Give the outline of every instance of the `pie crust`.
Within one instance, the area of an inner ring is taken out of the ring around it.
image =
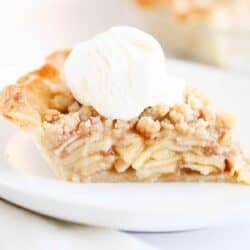
[[[249,9],[250,6],[248,0],[208,0],[204,1],[196,0],[134,0],[137,4],[145,9],[158,9],[156,8],[168,10],[178,21],[184,21],[191,20],[189,21],[197,20],[210,19],[210,17],[218,11],[219,12],[226,10],[233,16],[236,15],[236,19],[239,19],[241,17],[240,14],[246,14],[246,9]]]
[[[172,54],[183,59],[184,58],[233,69],[244,71],[249,71],[249,56],[246,58],[246,51],[250,50],[250,44],[247,39],[249,31],[250,17],[250,0],[134,0],[136,4],[136,12],[142,25],[144,30],[151,34],[153,34],[170,55]]]
[[[41,68],[25,75],[14,85],[7,86],[0,94],[0,113],[9,120],[21,128],[32,133],[38,146],[57,176],[65,180],[77,182],[122,182],[189,181],[237,182],[250,184],[250,168],[249,161],[243,154],[239,146],[235,130],[235,116],[222,113],[217,113],[211,102],[196,89],[189,87],[185,91],[182,103],[170,107],[163,105],[158,105],[145,109],[138,118],[128,121],[109,119],[98,114],[92,107],[79,104],[74,98],[65,83],[62,71],[63,64],[71,50],[57,51],[46,58],[46,62]]]

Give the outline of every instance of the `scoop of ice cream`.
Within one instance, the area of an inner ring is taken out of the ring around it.
[[[181,97],[184,81],[176,81],[176,79],[166,73],[165,60],[163,50],[157,41],[151,36],[135,28],[129,27],[114,27],[103,33],[99,34],[92,39],[81,43],[71,52],[65,63],[64,68],[66,81],[75,98],[82,104],[93,106],[101,115],[110,118],[128,120],[136,117],[147,107],[157,104],[164,103],[168,105],[176,103]]]

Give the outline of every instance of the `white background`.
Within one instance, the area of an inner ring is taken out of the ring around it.
[[[114,25],[133,25],[137,24],[133,0],[7,0],[9,1],[0,0],[1,5],[0,12],[0,28],[1,34],[0,45],[0,65],[7,65],[26,64],[38,57],[44,56],[48,52],[59,48],[72,47],[78,42],[88,38],[99,32],[104,30]]]

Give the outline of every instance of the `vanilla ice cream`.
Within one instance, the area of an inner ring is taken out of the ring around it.
[[[92,39],[81,43],[74,49],[66,60],[64,68],[66,81],[75,98],[82,104],[93,106],[101,115],[110,118],[128,120],[137,117],[146,107],[162,103],[170,105],[180,101],[185,82],[181,80],[176,81],[176,79],[166,73],[166,68],[164,54],[162,49],[158,42],[151,36],[135,28],[129,27],[114,27],[103,33],[99,34]]]

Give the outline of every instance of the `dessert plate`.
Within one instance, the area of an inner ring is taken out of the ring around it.
[[[138,184],[131,183],[115,184],[83,184],[69,183],[56,179],[49,167],[40,155],[29,135],[19,131],[12,125],[1,118],[0,123],[0,197],[13,203],[42,214],[69,221],[130,231],[155,232],[187,230],[201,228],[236,220],[250,220],[249,210],[250,206],[250,186],[230,184],[200,183],[174,183]],[[208,67],[183,62],[170,59],[167,63],[167,71],[178,76],[184,77],[193,85],[198,87],[210,96],[218,106],[226,110],[239,113],[240,119],[239,129],[243,148],[250,153],[250,135],[249,131],[250,121],[249,115],[250,99],[248,95],[250,87],[248,78],[221,71]],[[22,69],[0,69],[0,81],[8,83],[21,73]]]

